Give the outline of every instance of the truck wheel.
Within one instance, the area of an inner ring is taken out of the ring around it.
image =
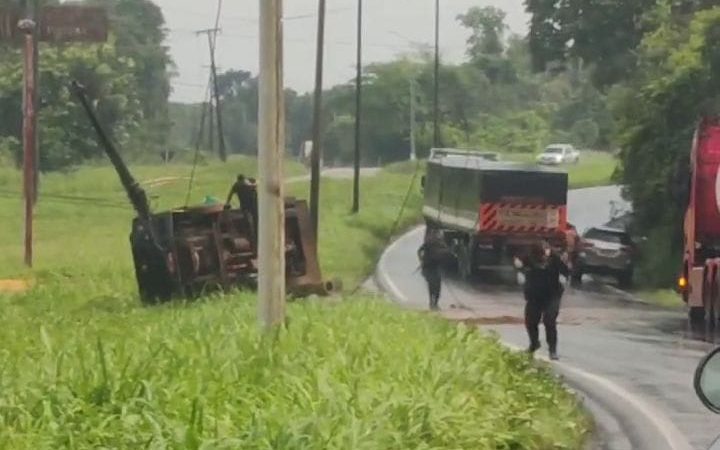
[[[462,280],[466,281],[470,280],[473,274],[472,265],[471,259],[468,251],[466,247],[461,247],[458,253],[458,269]]]
[[[571,281],[572,285],[577,286],[583,285],[582,284],[582,280],[583,274],[581,270],[577,270],[572,272],[571,277]]]
[[[702,325],[705,320],[705,307],[691,307],[688,313],[689,320],[692,325],[698,325],[698,324]]]

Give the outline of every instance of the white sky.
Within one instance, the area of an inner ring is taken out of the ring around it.
[[[195,31],[212,27],[214,23],[216,0],[152,0],[162,8],[170,33],[168,42],[177,67],[178,76],[174,79],[172,100],[183,102],[201,101],[204,97],[208,76],[209,59],[207,37],[195,35]],[[414,50],[414,44],[431,44],[434,39],[434,0],[364,0],[364,63],[387,61],[402,53]],[[285,85],[301,92],[311,91],[314,81],[315,47],[317,12],[317,0],[285,0]],[[258,0],[224,0],[221,23],[222,33],[218,36],[217,61],[220,70],[241,69],[257,72],[258,62]],[[326,87],[351,80],[354,75],[356,28],[356,0],[328,0],[327,5],[324,83]],[[507,22],[513,32],[526,34],[528,19],[521,0],[442,0],[441,5],[441,53],[446,60],[457,61],[464,59],[466,32],[455,20],[456,16],[471,7],[492,5],[504,9],[508,15]]]

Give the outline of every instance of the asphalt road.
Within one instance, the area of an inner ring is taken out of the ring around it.
[[[685,315],[681,312],[663,310],[629,301],[624,297],[607,293],[600,283],[587,279],[581,289],[568,288],[560,318],[560,353],[562,365],[595,375],[628,393],[644,407],[668,435],[684,436],[694,449],[706,450],[720,431],[720,417],[708,412],[695,396],[692,384],[695,367],[701,358],[713,346],[703,340],[708,336],[699,336],[688,329]],[[463,283],[448,276],[443,285],[442,314],[449,318],[479,325],[498,333],[504,342],[520,347],[527,345],[522,312],[524,302],[518,288],[481,282]],[[417,266],[416,251],[422,241],[423,229],[417,229],[398,240],[386,251],[377,273],[399,302],[408,307],[426,309],[427,294],[423,280],[415,270]],[[569,199],[569,218],[581,231],[590,226],[603,224],[609,220],[611,201],[621,202],[618,189],[612,187],[573,191]],[[619,448],[609,443],[606,448]]]

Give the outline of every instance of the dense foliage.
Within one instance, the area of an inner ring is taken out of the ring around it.
[[[625,185],[627,196],[634,204],[637,227],[649,236],[642,273],[644,282],[657,285],[671,283],[680,264],[681,228],[685,203],[684,192],[693,133],[701,115],[720,112],[720,49],[717,44],[720,33],[720,8],[714,0],[636,0],[624,2],[569,0],[557,6],[555,1],[527,0],[526,5],[532,16],[530,42],[536,69],[559,68],[563,70],[579,65],[587,65],[596,86],[607,92],[617,130],[617,144],[622,150],[617,179]]]
[[[68,90],[69,82],[75,78],[87,87],[89,96],[95,101],[100,118],[113,137],[138,153],[151,153],[164,145],[168,137],[169,125],[167,110],[169,87],[168,71],[172,63],[167,49],[163,43],[165,39],[164,20],[160,9],[149,0],[99,0],[92,2],[107,6],[111,19],[111,33],[108,42],[99,44],[59,45],[45,42],[40,45],[40,149],[41,169],[45,171],[67,168],[100,156],[88,120]],[[19,139],[22,122],[21,112],[22,96],[22,56],[17,45],[6,45],[0,49],[0,112],[4,120],[0,124],[0,154],[4,154],[3,158],[21,161]],[[7,7],[18,3],[7,0],[0,5]],[[58,3],[50,0],[47,4]]]
[[[527,40],[515,35],[507,36],[504,13],[498,9],[474,7],[458,18],[459,23],[471,31],[467,46],[467,61],[459,65],[442,64],[440,76],[441,143],[445,146],[482,148],[501,152],[534,153],[553,141],[569,141],[583,148],[610,148],[614,131],[612,118],[606,107],[606,99],[592,84],[582,68],[557,76],[533,74]],[[407,160],[410,154],[411,102],[415,109],[415,136],[419,155],[425,155],[432,145],[433,55],[410,54],[391,62],[367,65],[363,73],[363,124],[361,138],[364,163],[373,164]],[[257,78],[245,71],[229,71],[221,76],[221,95],[226,122],[239,125],[226,130],[226,139],[233,152],[252,154],[256,152]],[[355,90],[352,82],[327,89],[324,94],[324,151],[326,163],[346,164],[352,161],[355,114]],[[288,149],[296,154],[303,142],[310,139],[312,112],[312,96],[287,90]],[[198,122],[202,106],[173,105],[172,112],[176,132],[173,141],[186,147],[197,142]],[[208,145],[206,136],[202,141],[206,150]],[[195,108],[195,114],[189,114],[189,108]]]

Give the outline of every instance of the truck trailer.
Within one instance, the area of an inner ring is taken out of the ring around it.
[[[568,176],[566,172],[518,163],[503,162],[487,153],[457,150],[433,149],[427,164],[427,172],[423,180],[424,198],[423,213],[427,230],[440,230],[456,259],[459,272],[464,279],[483,270],[495,271],[514,270],[513,258],[524,256],[532,245],[544,239],[560,251],[567,250],[569,226],[567,216]]]
[[[687,205],[684,222],[684,243],[683,264],[678,280],[678,287],[684,301],[689,306],[689,319],[695,324],[705,323],[711,327],[716,327],[720,314],[720,117],[707,117],[702,119],[696,130],[690,154],[689,175],[685,201]]]

